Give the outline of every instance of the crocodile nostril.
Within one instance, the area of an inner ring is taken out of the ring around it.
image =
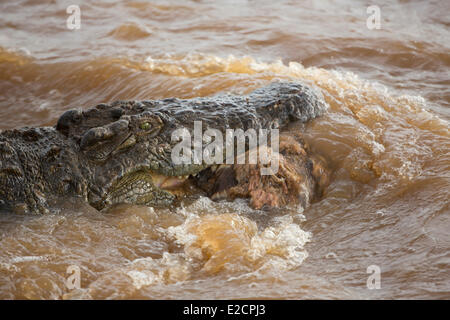
[[[109,157],[114,152],[119,149],[131,146],[133,141],[127,141],[130,137],[129,121],[122,119],[104,126],[92,128],[86,131],[81,137],[79,144],[80,150],[90,159],[94,161],[103,161]]]
[[[83,150],[99,142],[107,139],[112,137],[114,134],[112,130],[108,128],[102,127],[96,127],[98,128],[93,128],[87,131],[82,137],[80,143],[80,148]]]
[[[124,113],[124,110],[120,108],[114,108],[110,110],[111,114],[111,115],[114,120],[118,120]]]
[[[82,119],[83,115],[83,111],[80,109],[71,109],[73,110],[69,110],[62,114],[58,121],[56,125],[56,130],[57,130],[66,135],[69,133],[70,127],[74,124],[79,123]]]

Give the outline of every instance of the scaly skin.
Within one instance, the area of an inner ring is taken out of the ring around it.
[[[0,207],[9,211],[40,213],[48,212],[54,200],[66,197],[79,197],[98,209],[117,203],[129,203],[151,205],[169,204],[176,196],[158,186],[157,177],[195,175],[210,166],[206,164],[176,165],[171,161],[171,151],[176,142],[171,141],[172,132],[182,127],[186,128],[193,134],[194,121],[201,120],[205,131],[208,127],[220,130],[225,135],[225,129],[260,129],[281,128],[295,120],[305,122],[319,115],[327,108],[321,94],[304,84],[277,82],[257,90],[246,96],[227,95],[186,100],[172,99],[137,101],[119,101],[109,104],[101,104],[86,110],[69,110],[62,115],[55,127],[27,128],[0,131]]]

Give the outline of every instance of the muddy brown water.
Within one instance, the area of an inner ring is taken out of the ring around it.
[[[450,80],[450,26],[448,1],[379,1],[381,29],[369,30],[366,25],[368,3],[357,1],[161,1],[80,1],[81,26],[80,30],[69,30],[66,25],[68,1],[21,0],[0,3],[0,129],[52,125],[63,111],[76,107],[84,108],[119,99],[155,99],[174,96],[184,98],[230,92],[242,95],[277,78],[307,82],[321,89],[330,107],[327,114],[305,125],[305,136],[313,149],[327,159],[333,170],[332,181],[322,199],[305,210],[283,209],[268,211],[251,210],[244,200],[216,203],[207,198],[184,201],[179,207],[159,209],[135,206],[120,206],[101,213],[85,205],[68,203],[65,208],[44,216],[19,216],[7,213],[0,217],[0,299],[139,298],[149,299],[248,298],[305,299],[450,298],[450,219],[449,212],[450,178]],[[70,289],[66,284],[70,265],[80,269],[81,289]],[[367,289],[370,265],[380,267],[381,289]]]

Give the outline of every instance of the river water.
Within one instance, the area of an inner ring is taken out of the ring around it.
[[[87,108],[102,102],[124,99],[186,98],[226,93],[243,94],[278,79],[306,82],[320,88],[329,106],[327,114],[306,124],[304,135],[313,150],[325,158],[333,171],[331,181],[322,198],[303,211],[288,209],[253,211],[243,199],[232,202],[214,202],[207,198],[185,201],[177,208],[156,209],[136,206],[118,206],[104,213],[86,206],[67,203],[67,208],[41,216],[24,216],[5,214],[0,217],[0,299],[72,299],[76,298],[213,299],[245,298],[298,299],[333,299],[450,298],[450,135],[449,131],[450,109],[450,1],[376,1],[380,11],[380,30],[367,27],[369,1],[152,1],[102,1],[22,0],[0,2],[0,129],[52,125],[63,111],[77,107]],[[77,4],[81,10],[80,30],[68,30],[66,7]],[[369,289],[371,283],[372,270],[379,270],[379,289]],[[81,289],[73,288],[67,280],[79,273]]]

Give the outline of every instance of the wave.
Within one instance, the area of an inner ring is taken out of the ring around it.
[[[283,272],[299,267],[308,256],[305,246],[311,239],[311,234],[301,229],[299,223],[305,219],[300,210],[288,215],[278,216],[262,223],[261,212],[248,207],[245,201],[239,200],[229,203],[217,203],[203,196],[192,203],[184,205],[173,212],[166,210],[157,213],[152,208],[131,206],[122,206],[115,209],[128,218],[120,223],[127,226],[136,216],[153,215],[174,215],[180,218],[181,224],[158,228],[158,238],[181,249],[162,252],[162,256],[133,259],[125,265],[109,271],[94,281],[86,288],[66,295],[65,299],[98,297],[107,298],[125,298],[150,286],[175,284],[218,275],[225,277],[227,282],[244,279],[248,281],[262,279],[269,276],[273,278],[282,277]],[[122,287],[126,287],[126,290],[103,290],[113,282]],[[137,230],[142,228],[136,225]],[[115,296],[121,292],[121,296]]]

